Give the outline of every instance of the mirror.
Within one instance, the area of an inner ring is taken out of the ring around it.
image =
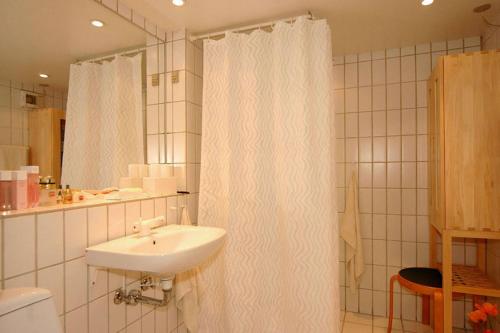
[[[69,164],[83,164],[87,170],[96,167],[94,163],[86,163],[86,156],[74,153],[69,161],[64,157],[64,138],[71,138],[72,133],[68,133],[77,124],[91,129],[106,125],[94,119],[74,118],[71,127],[66,116],[66,110],[68,105],[68,91],[73,94],[74,99],[86,93],[86,99],[100,99],[95,95],[111,84],[98,76],[96,66],[111,62],[116,54],[136,55],[144,53],[148,33],[98,2],[90,0],[2,0],[0,4],[0,18],[2,25],[0,32],[0,115],[0,169],[16,169],[23,164],[40,165],[40,176],[52,176],[56,183],[60,182],[62,160]],[[70,78],[70,65],[78,62],[82,68],[88,66],[94,74],[81,79],[87,81],[88,86],[96,88],[94,92],[80,87],[72,90],[69,86]],[[145,66],[145,56],[140,61],[140,71],[132,74],[143,80],[139,94],[141,113],[145,112],[144,84]],[[91,103],[78,109],[74,115],[97,110],[100,106],[95,103]],[[84,188],[92,188],[96,183],[70,184]],[[134,120],[141,122],[141,137],[145,136],[141,117]],[[89,144],[90,140],[80,140]]]

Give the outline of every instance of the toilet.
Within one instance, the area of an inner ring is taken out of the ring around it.
[[[5,333],[23,332],[24,333],[62,333],[61,327],[52,296],[49,290],[38,288],[13,288],[9,289],[0,290],[0,332]]]

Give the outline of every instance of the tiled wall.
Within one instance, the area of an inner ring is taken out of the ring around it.
[[[345,204],[345,195],[351,173],[355,172],[359,181],[359,202],[365,262],[365,271],[358,294],[351,294],[345,270],[343,245],[341,251],[341,293],[342,307],[349,311],[385,316],[388,308],[389,278],[403,267],[429,265],[427,153],[427,94],[426,81],[438,57],[442,55],[480,50],[480,37],[475,37],[350,55],[334,57],[334,97],[336,117],[337,187],[339,213],[341,217]],[[421,319],[420,298],[396,287],[395,316],[410,320]],[[457,241],[453,248],[455,262],[473,264],[475,260],[475,245]],[[464,327],[464,300],[455,302],[455,326]]]
[[[147,163],[166,163],[177,167],[175,176],[182,180],[180,189],[191,192],[188,198],[191,218],[196,223],[201,150],[201,115],[202,93],[202,53],[201,44],[195,44],[188,40],[184,30],[166,34],[165,43],[153,38],[149,41],[147,51],[147,105],[146,120],[147,142]],[[172,77],[178,75],[178,82],[173,82]],[[159,79],[155,86],[155,79]]]
[[[28,117],[28,113],[30,109],[20,107],[21,95],[21,91],[25,91],[33,93],[39,96],[39,107],[52,107],[62,109],[66,109],[66,93],[47,88],[40,87],[36,85],[23,83],[2,79],[0,79],[0,145],[28,145],[29,138]]]
[[[132,225],[141,217],[145,219],[163,215],[167,217],[167,224],[179,223],[180,214],[176,213],[186,204],[186,196],[173,196],[82,208],[73,208],[46,213],[34,214],[8,218],[0,216],[0,288],[23,287],[35,286],[49,289],[52,293],[60,319],[66,333],[149,332],[187,332],[173,301],[166,307],[155,308],[147,305],[127,306],[123,303],[117,306],[113,302],[113,291],[125,285],[129,289],[138,289],[140,274],[115,270],[99,270],[95,286],[91,282],[91,273],[85,261],[84,252],[86,247],[127,235],[132,233]],[[162,298],[161,291],[148,290],[146,295]]]

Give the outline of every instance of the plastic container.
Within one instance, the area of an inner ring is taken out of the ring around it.
[[[24,166],[20,169],[27,171],[28,191],[28,208],[37,207],[39,204],[39,198],[40,194],[39,183],[39,166]]]
[[[24,170],[17,171],[12,171],[12,178],[13,182],[12,191],[12,208],[17,210],[22,209],[26,209],[28,206],[28,201],[27,178],[27,172]]]
[[[1,170],[0,173],[0,211],[8,211],[12,209],[12,189],[13,185],[12,176],[12,171]]]

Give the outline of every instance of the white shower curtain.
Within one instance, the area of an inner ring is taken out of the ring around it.
[[[205,286],[201,301],[200,332],[293,332],[339,332],[338,233],[335,200],[332,115],[331,38],[327,21],[312,21],[301,17],[294,24],[278,23],[272,33],[255,31],[249,35],[229,33],[221,41],[206,41],[204,47],[203,132],[199,216],[199,225],[223,227],[228,232],[224,248],[201,269]]]
[[[80,65],[71,65],[66,120],[62,174],[62,184],[70,184],[73,188],[92,189],[98,189],[111,186],[118,186],[119,176],[127,176],[127,166],[131,163],[143,163],[144,158],[142,109],[142,97],[141,54],[132,57],[116,56],[113,61],[97,64],[88,62]]]

